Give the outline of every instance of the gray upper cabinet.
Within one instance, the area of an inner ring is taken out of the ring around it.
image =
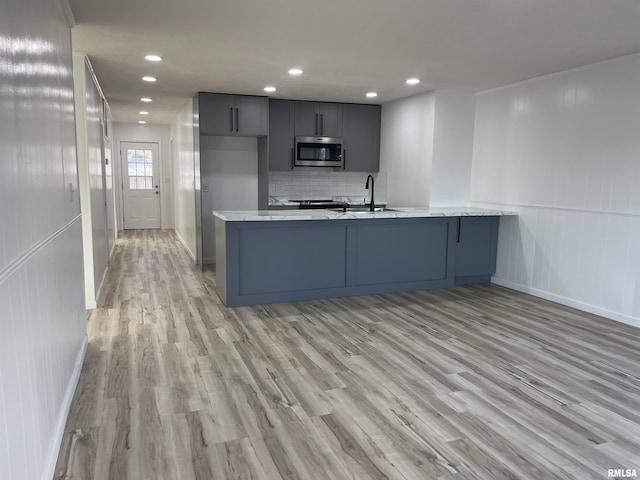
[[[296,101],[294,104],[294,128],[295,136],[315,136],[342,137],[342,105],[337,103],[326,103],[314,102]]]
[[[269,170],[276,171],[290,170],[293,169],[294,128],[293,123],[294,115],[294,101],[269,99]]]
[[[379,168],[381,109],[380,105],[328,103],[269,99],[269,170],[276,171],[293,170],[294,136],[325,136],[343,138],[343,154],[345,158],[345,170],[356,172],[377,172]]]
[[[380,128],[380,118],[381,110],[379,105],[353,104],[343,104],[343,142],[344,167],[345,171],[364,172],[379,172]]]
[[[198,97],[199,101],[199,112],[200,131],[204,133],[227,135],[234,133],[232,122],[232,112],[228,95],[211,94],[207,93],[199,93]]]
[[[269,109],[267,97],[218,94],[201,92],[199,96],[199,111],[200,132],[204,134],[219,135],[239,135],[260,136],[268,134],[268,113]]]

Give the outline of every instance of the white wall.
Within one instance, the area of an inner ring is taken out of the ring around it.
[[[429,202],[433,150],[434,130],[435,98],[434,92],[429,92],[383,104],[381,114],[380,172],[387,173],[387,202],[390,207],[412,207],[427,206]]]
[[[109,248],[107,217],[103,143],[103,116],[102,95],[87,57],[82,54],[73,54],[76,124],[79,188],[81,202],[84,253],[85,297],[87,309],[97,308],[97,301],[108,266]]]
[[[202,136],[200,142],[201,190],[202,213],[203,263],[215,263],[215,224],[212,212],[216,210],[256,210],[258,206],[258,139],[254,137],[233,137],[217,136],[213,137]]]
[[[638,132],[640,105],[640,56],[630,56],[478,94],[472,169],[471,202],[478,206],[497,206],[518,211],[520,216],[501,221],[496,282],[629,323],[640,326],[640,162],[640,136]]]
[[[118,226],[117,215],[115,181],[115,169],[114,164],[117,160],[117,149],[114,148],[113,141],[113,125],[112,116],[108,104],[105,100],[104,106],[106,110],[105,117],[107,123],[103,142],[104,148],[105,165],[104,169],[105,175],[105,190],[107,202],[106,208],[107,222],[108,243],[109,257],[113,252],[117,238],[117,224]]]
[[[117,182],[116,183],[116,207],[119,223],[120,230],[123,224],[122,169],[121,142],[142,142],[157,143],[159,148],[161,186],[160,190],[161,214],[161,228],[166,229],[174,228],[173,178],[171,139],[171,126],[165,125],[126,123],[117,122],[113,124],[114,152]]]
[[[0,477],[10,479],[51,479],[68,410],[81,367],[86,339],[82,261],[82,237],[75,140],[72,63],[69,22],[59,1],[41,0],[8,0],[3,2],[0,29],[2,36],[0,43],[0,126],[0,461]]]
[[[475,93],[468,90],[435,90],[435,115],[430,197],[429,205],[433,207],[444,206],[465,206],[469,203],[475,106]]]
[[[176,121],[171,127],[174,189],[175,230],[178,237],[191,256],[195,261],[196,255],[196,223],[194,171],[193,107],[193,101],[189,100],[182,109]]]

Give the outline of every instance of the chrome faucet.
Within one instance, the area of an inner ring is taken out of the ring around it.
[[[374,212],[375,210],[374,195],[374,180],[373,175],[369,174],[366,181],[365,188],[369,190],[369,181],[371,181],[370,207],[369,210],[370,212]]]

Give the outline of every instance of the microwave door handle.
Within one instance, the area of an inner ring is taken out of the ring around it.
[[[346,149],[342,151],[342,158],[343,166],[343,170],[346,170]]]
[[[294,163],[295,161],[294,158],[294,148],[291,148],[291,168],[293,171],[294,167]]]
[[[315,121],[314,132],[317,136],[319,134],[318,125],[318,114],[315,114],[314,117]]]
[[[229,132],[233,132],[233,108],[229,108]]]
[[[324,135],[324,115],[322,114],[320,114],[320,128],[321,130],[320,135]]]

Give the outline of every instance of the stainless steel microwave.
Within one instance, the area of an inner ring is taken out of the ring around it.
[[[342,168],[344,164],[343,155],[343,138],[315,136],[297,136],[295,139],[295,166],[313,166],[336,167]]]

